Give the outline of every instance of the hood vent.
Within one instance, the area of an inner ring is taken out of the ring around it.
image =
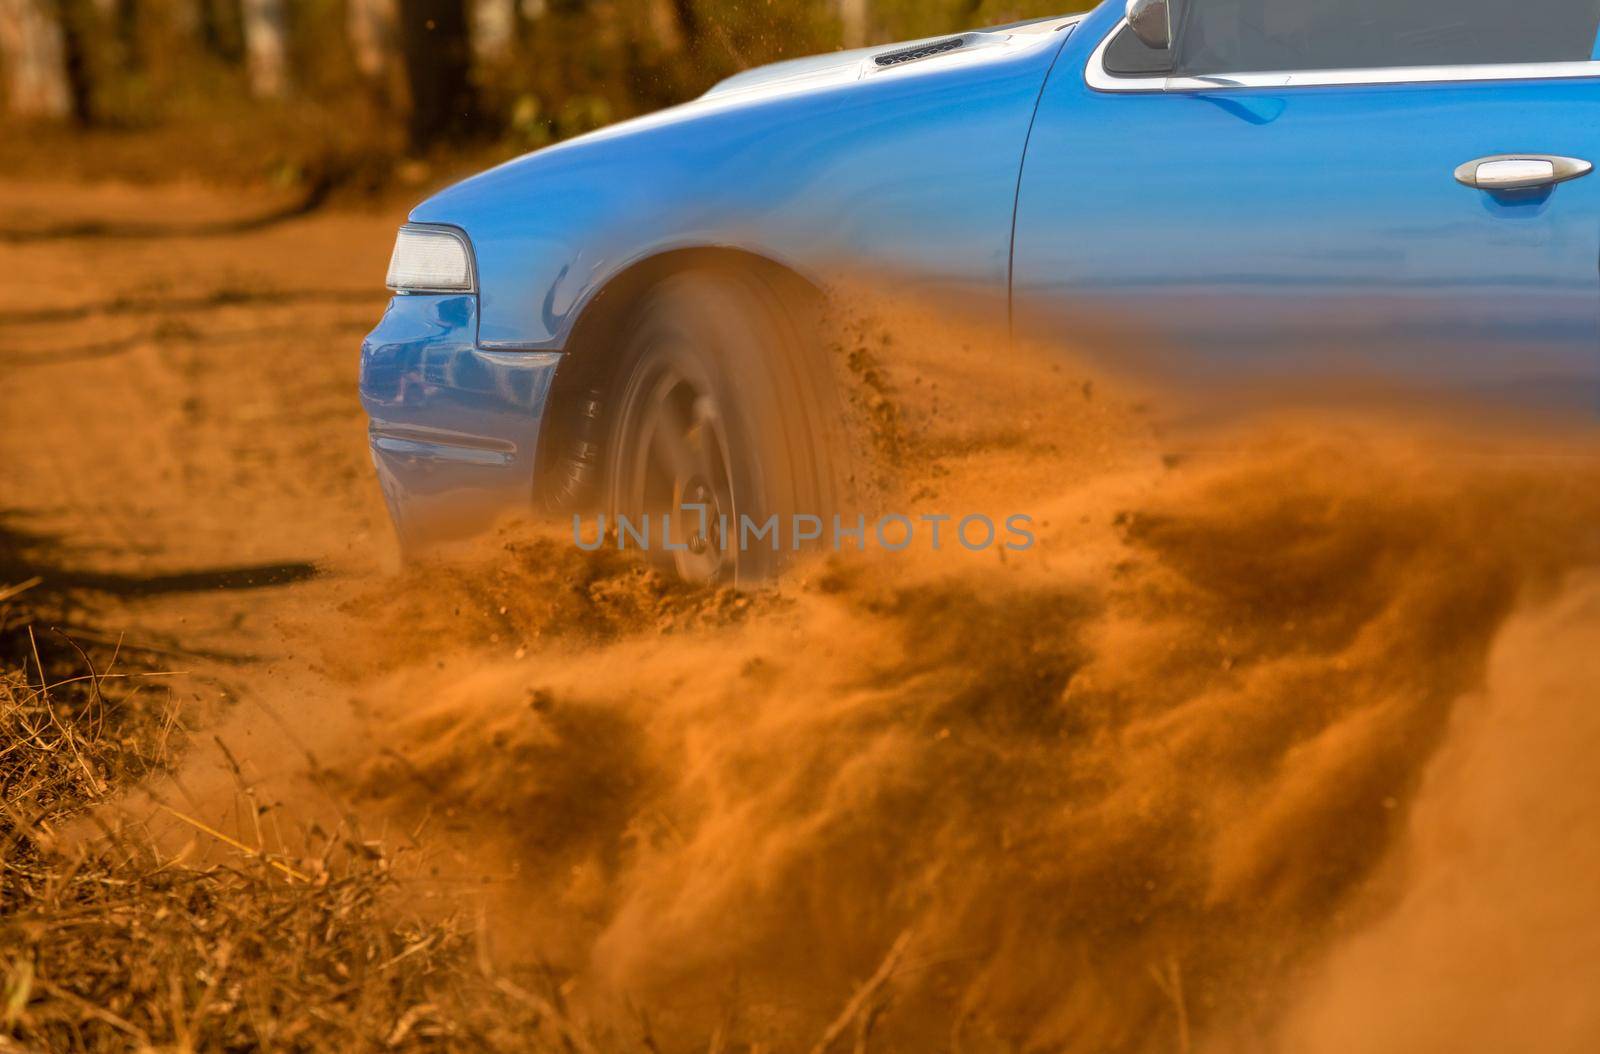
[[[918,61],[957,50],[965,46],[965,37],[955,37],[894,51],[887,52],[874,57],[873,62],[878,68],[886,68]]]

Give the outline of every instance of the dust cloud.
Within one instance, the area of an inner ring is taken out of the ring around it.
[[[1596,684],[1600,684],[1600,583],[1590,576],[1547,605],[1508,624],[1491,652],[1485,688],[1459,704],[1447,737],[1418,794],[1396,861],[1392,911],[1341,944],[1313,979],[1303,1004],[1290,1015],[1286,1047],[1307,1052],[1334,1051],[1591,1050],[1600,1031],[1600,932],[1595,927],[1594,875],[1600,874],[1600,785],[1592,772],[1600,737]]]
[[[1224,430],[1163,424],[1148,393],[1117,385],[1052,351],[998,361],[981,335],[859,325],[839,347],[873,492],[911,513],[1031,514],[1040,542],[1029,552],[843,552],[800,566],[777,589],[745,595],[672,584],[620,553],[577,553],[564,529],[511,525],[456,559],[339,587],[335,612],[285,612],[285,635],[312,658],[308,683],[252,688],[316,758],[320,785],[359,811],[431,830],[456,853],[439,866],[483,873],[497,956],[544,964],[576,1015],[601,1032],[643,1016],[664,1051],[727,1043],[805,1047],[881,966],[887,979],[855,1029],[889,1050],[1580,1050],[1599,1038],[1594,876],[1600,845],[1593,777],[1600,588],[1582,575],[1600,559],[1600,457],[1584,442],[1347,413],[1262,414]],[[250,756],[289,758],[257,735]]]

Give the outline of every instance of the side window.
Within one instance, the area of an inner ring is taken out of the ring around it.
[[[1600,23],[1600,0],[1330,0],[1173,0],[1177,45],[1168,51],[1150,50],[1126,29],[1106,50],[1107,71],[1124,77],[1169,72],[1183,77],[1264,72],[1587,61],[1593,57]]]

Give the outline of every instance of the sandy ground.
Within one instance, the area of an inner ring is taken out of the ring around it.
[[[705,1049],[714,1036],[804,1050],[875,970],[888,980],[872,1043],[903,1050],[1590,1050],[1600,1039],[1592,866],[1600,851],[1600,808],[1583,760],[1600,748],[1592,673],[1600,473],[1587,447],[1327,413],[1181,428],[1159,402],[1053,351],[999,356],[993,336],[913,319],[855,326],[840,353],[883,489],[910,512],[1030,513],[1041,538],[1032,552],[853,554],[804,568],[777,590],[746,597],[674,587],[616,555],[578,555],[558,531],[510,526],[454,563],[398,572],[354,394],[357,342],[382,306],[381,275],[398,213],[328,213],[230,235],[226,220],[267,207],[191,186],[162,189],[9,184],[0,189],[0,328],[0,512],[42,572],[81,587],[105,633],[156,649],[187,676],[174,687],[198,746],[174,785],[148,789],[225,827],[236,800],[208,736],[224,740],[276,810],[304,818],[336,801],[437,848],[433,897],[461,899],[460,879],[480,879],[502,956],[547,962],[579,1012],[603,1021],[650,1011],[664,1049]],[[164,236],[117,226],[180,214],[218,223],[218,233]],[[94,233],[38,236],[89,219]]]
[[[366,460],[364,422],[354,397],[358,342],[385,302],[380,281],[397,212],[289,222],[258,233],[190,238],[108,236],[0,242],[7,282],[3,311],[4,425],[0,440],[8,527],[40,536],[52,558],[103,587],[112,622],[145,642],[186,649],[255,651],[269,617],[249,591],[276,578],[303,576],[312,564],[371,569],[390,557],[388,527]],[[264,204],[187,187],[155,190],[112,185],[63,193],[60,185],[6,185],[0,227],[25,232],[94,218],[109,225],[250,217]]]

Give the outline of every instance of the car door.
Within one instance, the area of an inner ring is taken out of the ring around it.
[[[1593,61],[1600,0],[1246,0],[1172,0],[1169,48],[1149,48],[1128,25],[1119,2],[1099,9],[1080,27],[1054,68],[1040,100],[1019,187],[1013,258],[1013,318],[1019,332],[1120,339],[1122,352],[1164,355],[1168,364],[1214,374],[1236,365],[1253,374],[1366,364],[1457,384],[1531,387],[1594,403],[1600,347],[1600,174],[1600,62]]]

